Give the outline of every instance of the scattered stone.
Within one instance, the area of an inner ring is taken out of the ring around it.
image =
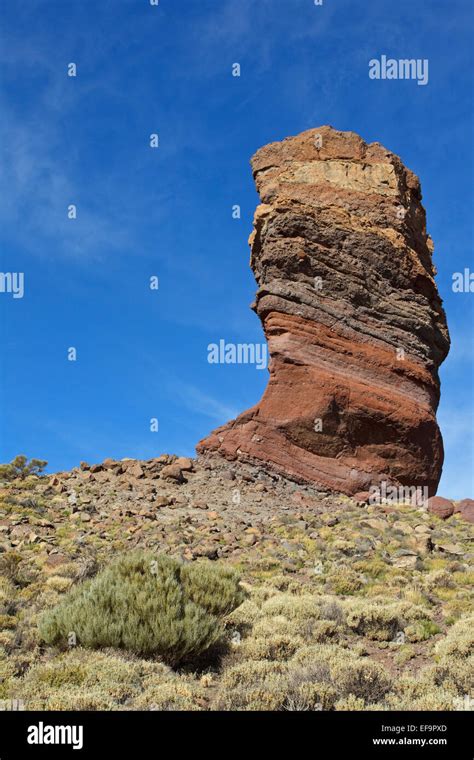
[[[433,549],[434,545],[429,535],[423,535],[418,535],[413,543],[416,548],[418,554],[426,555],[430,553]]]
[[[163,454],[158,457],[153,461],[157,463],[157,464],[164,465],[170,464],[173,458],[169,455],[167,454]]]
[[[71,560],[65,555],[57,552],[56,550],[52,550],[48,556],[46,560],[46,565],[53,568],[58,567],[61,565],[66,564]]]
[[[194,463],[192,459],[187,457],[179,457],[175,460],[174,464],[178,467],[183,471],[188,472],[192,472],[194,469]]]
[[[427,505],[429,512],[444,520],[452,516],[454,512],[454,503],[450,500],[439,496],[435,496],[428,499]]]
[[[386,521],[381,519],[374,518],[365,519],[361,520],[361,526],[366,526],[378,531],[384,532],[387,529],[388,525]]]
[[[431,527],[425,524],[418,524],[420,525],[416,525],[414,529],[417,534],[431,534]]]
[[[371,496],[370,492],[366,491],[362,491],[355,494],[354,495],[354,500],[360,505],[364,505],[369,503],[370,496]]]
[[[148,509],[146,508],[142,508],[138,513],[140,516],[150,518],[152,519],[156,518],[156,514]]]
[[[183,483],[185,479],[184,478],[182,470],[179,466],[174,463],[169,465],[164,466],[161,472],[161,478],[164,480],[171,480],[177,483]]]
[[[303,520],[300,520],[295,523],[295,527],[301,530],[306,531],[308,528],[308,524],[307,522]]]
[[[195,509],[206,510],[208,509],[208,506],[206,502],[202,500],[196,500],[191,503],[191,507]]]
[[[211,544],[204,544],[195,546],[192,550],[192,558],[197,558],[204,557],[211,560],[216,560],[218,557],[218,547]]]
[[[419,557],[415,554],[405,554],[394,559],[392,563],[394,567],[401,569],[416,569],[421,565]]]
[[[168,506],[172,504],[172,500],[170,497],[166,496],[157,496],[154,502],[154,506],[158,508],[160,508]]]
[[[72,490],[69,495],[68,494],[67,500],[70,505],[76,505],[77,503],[77,494],[75,490]]]
[[[461,517],[470,523],[474,523],[474,499],[466,498],[457,503],[454,510],[455,513],[460,513]]]
[[[453,543],[447,542],[440,543],[436,541],[435,547],[436,549],[448,554],[456,556],[462,556],[464,553],[464,549],[461,545]]]
[[[398,520],[392,523],[392,529],[407,536],[412,536],[414,531],[414,530],[411,524],[404,521]]]
[[[144,477],[144,472],[141,466],[137,461],[131,465],[127,466],[126,474],[134,478],[140,479]]]

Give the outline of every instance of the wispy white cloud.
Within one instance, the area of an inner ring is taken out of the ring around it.
[[[181,382],[177,382],[173,386],[175,396],[182,404],[186,408],[194,413],[202,415],[222,424],[236,417],[240,412],[226,402],[205,393],[192,384]]]
[[[0,214],[5,234],[9,233],[6,225],[15,230],[15,242],[31,253],[49,251],[48,242],[61,250],[64,255],[73,256],[100,257],[102,251],[129,243],[126,230],[86,202],[79,204],[77,221],[67,219],[67,207],[82,195],[79,183],[74,182],[73,175],[64,168],[65,145],[61,147],[51,121],[40,124],[36,118],[26,123],[11,115],[5,117],[6,109],[1,107],[8,126],[1,130],[4,155],[0,172],[0,192],[4,200]],[[99,199],[94,194],[94,205]]]

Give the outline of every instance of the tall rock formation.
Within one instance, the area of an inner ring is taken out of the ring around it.
[[[255,213],[251,244],[251,265],[259,287],[253,308],[260,317],[268,343],[270,358],[268,387],[259,403],[197,444],[199,454],[215,452],[229,459],[251,462],[293,478],[351,494],[384,482],[398,486],[426,487],[435,494],[442,468],[444,448],[435,416],[440,394],[438,368],[450,349],[445,315],[434,279],[433,244],[427,233],[418,178],[393,154],[378,143],[366,144],[358,135],[324,126],[261,148],[252,159],[253,174],[261,201]]]

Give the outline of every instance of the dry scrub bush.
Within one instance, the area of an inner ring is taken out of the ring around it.
[[[365,710],[365,703],[363,698],[357,697],[352,694],[348,696],[340,699],[334,704],[334,710],[337,711],[349,712],[350,711],[360,711]]]
[[[263,661],[252,661],[239,664],[225,671],[220,682],[217,696],[213,705],[213,709],[228,710],[272,711],[281,709],[286,697],[286,681],[287,667],[284,663]]]
[[[385,700],[386,708],[390,710],[411,711],[449,711],[454,709],[454,694],[448,690],[436,686],[425,670],[423,670],[415,676],[403,676],[395,681],[391,692],[386,695]]]
[[[162,663],[140,660],[132,658],[128,660],[114,652],[92,652],[78,648],[61,655],[53,660],[34,664],[24,676],[11,682],[11,690],[15,697],[23,699],[27,709],[78,710],[111,709],[132,699],[142,693],[147,679],[152,677],[164,680],[174,677],[173,671]]]
[[[332,621],[336,627],[345,627],[345,615],[341,605],[331,597],[305,594],[298,595],[284,594],[277,594],[264,603],[261,608],[260,617],[273,620],[277,618],[284,618],[292,624],[295,633],[311,636],[312,629],[315,627],[316,621]]]
[[[294,664],[309,666],[318,663],[325,663],[329,666],[338,662],[343,662],[353,660],[358,656],[353,649],[347,649],[336,644],[326,643],[314,644],[303,647],[297,652],[292,661]]]
[[[427,673],[432,681],[435,685],[451,692],[457,696],[471,695],[473,691],[474,681],[474,654],[466,658],[452,659],[445,658],[439,663],[427,669]]]
[[[352,695],[369,703],[377,702],[387,694],[392,685],[391,678],[382,666],[366,658],[359,657],[353,650],[346,649],[340,646],[328,644],[319,644],[300,649],[292,660],[292,665],[302,667],[313,673],[313,680],[328,681],[334,688],[339,699]]]
[[[383,667],[375,662],[358,658],[352,662],[343,662],[335,664],[331,669],[331,677],[341,697],[355,696],[367,703],[374,703],[380,700],[390,691],[392,684],[391,679]]]
[[[252,637],[245,641],[241,651],[241,656],[253,660],[286,661],[291,658],[302,644],[304,640],[293,635],[284,633],[277,633],[268,636]]]
[[[304,644],[336,640],[339,635],[343,616],[341,608],[326,597],[303,595],[294,595],[286,593],[275,595],[263,602],[260,608],[252,602],[246,602],[227,619],[233,622],[240,622],[240,630],[251,629],[250,633],[244,640],[239,653],[241,658],[255,660],[265,659],[270,660],[289,660]],[[247,614],[244,618],[248,621],[246,626],[242,624],[242,610],[248,605]]]
[[[253,627],[251,636],[254,638],[268,637],[274,634],[286,635],[292,637],[301,642],[301,644],[323,642],[329,639],[337,640],[339,632],[339,627],[335,622],[330,620],[306,619],[288,619],[282,615],[278,615],[273,617],[263,617],[257,621]]]
[[[354,594],[362,588],[362,582],[358,574],[351,569],[343,567],[337,569],[328,575],[327,579],[335,594],[342,595],[350,595]]]
[[[366,705],[376,704],[385,697],[392,687],[391,679],[382,666],[369,660],[361,658],[337,646],[321,645],[306,648],[305,657],[301,656],[302,649],[290,662],[246,661],[229,669],[223,674],[214,708],[229,710],[274,710],[309,711],[334,709],[338,701],[349,700],[353,709],[362,709]]]
[[[459,619],[451,628],[448,633],[442,640],[438,642],[435,648],[436,655],[441,658],[446,658],[448,657],[457,659],[464,658],[474,655],[474,615]]]
[[[320,611],[318,603],[318,597],[311,595],[306,595],[296,596],[289,594],[282,593],[275,596],[266,601],[262,606],[261,613],[264,617],[282,616],[290,620],[314,620],[320,618]]]
[[[18,552],[11,550],[4,553],[0,554],[0,580],[8,579],[15,587],[24,587],[35,580],[34,573],[31,567],[27,570],[21,556]]]
[[[198,682],[175,676],[174,679],[148,685],[144,691],[134,700],[133,709],[139,710],[158,711],[197,711],[202,710],[205,706],[204,694],[205,690]]]
[[[125,649],[140,654],[155,654],[172,665],[203,653],[222,636],[222,617],[244,600],[236,573],[230,569],[199,563],[184,565],[172,558],[137,552],[119,558],[96,576],[69,592],[55,608],[45,613],[40,622],[40,635],[46,643],[65,646],[72,631],[79,645],[92,649],[110,647]]]
[[[428,612],[424,609],[407,602],[393,602],[387,604],[375,599],[369,602],[363,599],[354,599],[343,603],[347,616],[347,624],[356,634],[365,636],[370,639],[380,641],[388,641],[393,640],[399,631],[404,631],[408,625],[423,621],[429,622]]]

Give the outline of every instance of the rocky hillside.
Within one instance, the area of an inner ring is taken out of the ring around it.
[[[365,501],[294,483],[251,466],[216,458],[193,460],[165,455],[147,462],[109,460],[56,475],[4,481],[0,493],[0,699],[21,701],[26,709],[276,709],[280,710],[339,709],[471,709],[474,672],[473,566],[472,501],[440,511],[440,501],[431,502],[428,509],[407,504],[369,504]],[[49,646],[39,636],[38,624],[45,611],[55,608],[69,593],[120,555],[136,548],[180,558],[185,562],[207,562],[237,569],[247,599],[226,617],[224,639],[205,657],[171,668],[157,656],[145,657],[119,648],[84,649],[80,641],[68,646]]]

